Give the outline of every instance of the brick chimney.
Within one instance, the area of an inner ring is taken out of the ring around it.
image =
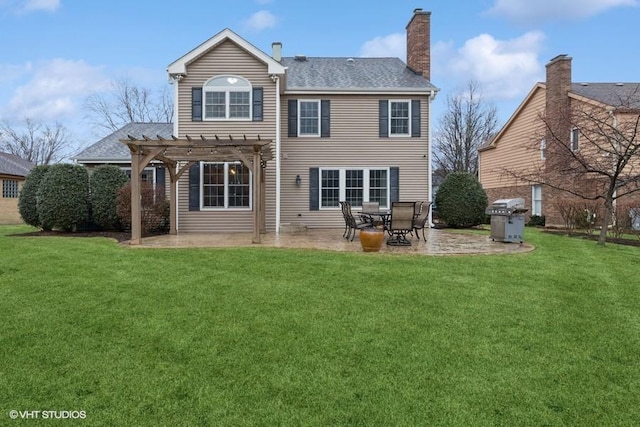
[[[571,102],[568,94],[571,88],[571,64],[572,58],[564,54],[554,57],[546,66],[546,88],[545,119],[547,126],[547,139],[549,142],[554,134],[557,138],[561,138],[564,143],[568,144],[571,126]],[[547,143],[547,151],[550,152],[552,144]]]
[[[572,78],[571,64],[572,58],[565,54],[561,54],[550,60],[546,67],[546,107],[549,111],[553,111],[557,110],[567,112],[570,106],[568,95],[571,88]]]
[[[431,12],[424,12],[421,8],[417,8],[406,28],[407,40],[407,66],[414,71],[423,75],[426,79],[430,79],[430,20]]]

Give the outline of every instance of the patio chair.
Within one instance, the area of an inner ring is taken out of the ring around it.
[[[429,208],[432,203],[422,202],[422,207],[421,211],[417,217],[414,217],[413,224],[413,232],[415,232],[417,238],[419,238],[419,231],[422,230],[422,236],[424,241],[426,241],[426,237],[424,229],[426,228],[427,221],[429,216]]]
[[[353,241],[357,230],[366,227],[370,226],[370,224],[362,220],[361,216],[354,216],[351,209],[351,205],[348,201],[340,202],[342,209],[343,215],[345,222],[345,231],[343,237],[351,241]]]
[[[362,202],[362,212],[378,212],[380,208],[379,206],[379,202]],[[372,216],[370,215],[363,214],[362,219],[372,225],[376,225]]]
[[[413,230],[415,207],[415,202],[393,202],[391,209],[391,217],[389,222],[388,231],[392,237],[387,240],[387,245],[398,246],[410,246],[411,242],[405,236]]]

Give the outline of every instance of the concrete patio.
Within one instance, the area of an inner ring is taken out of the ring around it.
[[[245,247],[269,247],[325,250],[349,252],[363,252],[357,234],[353,241],[348,241],[342,237],[343,229],[313,229],[304,231],[275,234],[275,233],[262,234],[262,244],[252,244],[252,233],[181,234],[153,236],[143,238],[141,245],[130,246],[142,248]],[[415,238],[411,238],[412,245],[401,247],[387,246],[384,242],[379,253],[389,253],[427,255],[493,254],[504,254],[525,252],[533,250],[533,245],[526,244],[494,242],[489,238],[488,233],[482,235],[458,232],[454,230],[428,229],[426,233],[427,241]],[[129,245],[128,241],[122,244]]]

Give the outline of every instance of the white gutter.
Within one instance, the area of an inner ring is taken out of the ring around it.
[[[428,222],[431,227],[435,227],[432,219],[433,213],[432,207],[433,203],[432,184],[432,177],[433,173],[432,168],[432,131],[431,127],[432,107],[432,102],[435,98],[436,92],[432,90],[429,96],[428,130],[428,199],[431,204],[429,208]]]
[[[275,232],[277,236],[280,232],[281,210],[281,116],[280,93],[280,79],[278,75],[273,75],[276,85],[276,133],[275,137],[276,141],[276,152],[275,156],[276,164],[276,195],[275,218]]]

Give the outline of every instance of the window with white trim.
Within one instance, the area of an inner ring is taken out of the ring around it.
[[[579,149],[579,132],[578,128],[574,128],[571,130],[570,139],[570,147],[572,151],[577,152]]]
[[[251,209],[251,174],[248,168],[239,162],[211,163],[203,162],[201,169],[201,209]]]
[[[247,120],[251,119],[251,106],[252,86],[246,79],[235,76],[218,76],[212,78],[205,83],[203,87],[203,94],[204,120]]]
[[[17,198],[19,195],[19,185],[17,180],[8,179],[4,179],[2,183],[2,198]]]
[[[389,135],[394,136],[408,136],[412,133],[410,127],[411,121],[410,119],[411,115],[411,102],[407,100],[406,101],[390,100],[389,103]]]
[[[542,216],[542,185],[532,185],[532,204],[531,215],[535,215]]]
[[[546,158],[546,139],[543,138],[540,143],[540,156],[541,160],[547,159]]]
[[[389,202],[390,176],[388,168],[379,169],[359,168],[346,168],[342,169],[320,169],[320,208],[338,208],[340,200],[350,202],[353,207],[361,207],[363,202],[378,202],[381,208],[389,208]]]
[[[299,112],[298,117],[298,127],[300,136],[320,136],[320,100],[298,100],[298,107]]]

